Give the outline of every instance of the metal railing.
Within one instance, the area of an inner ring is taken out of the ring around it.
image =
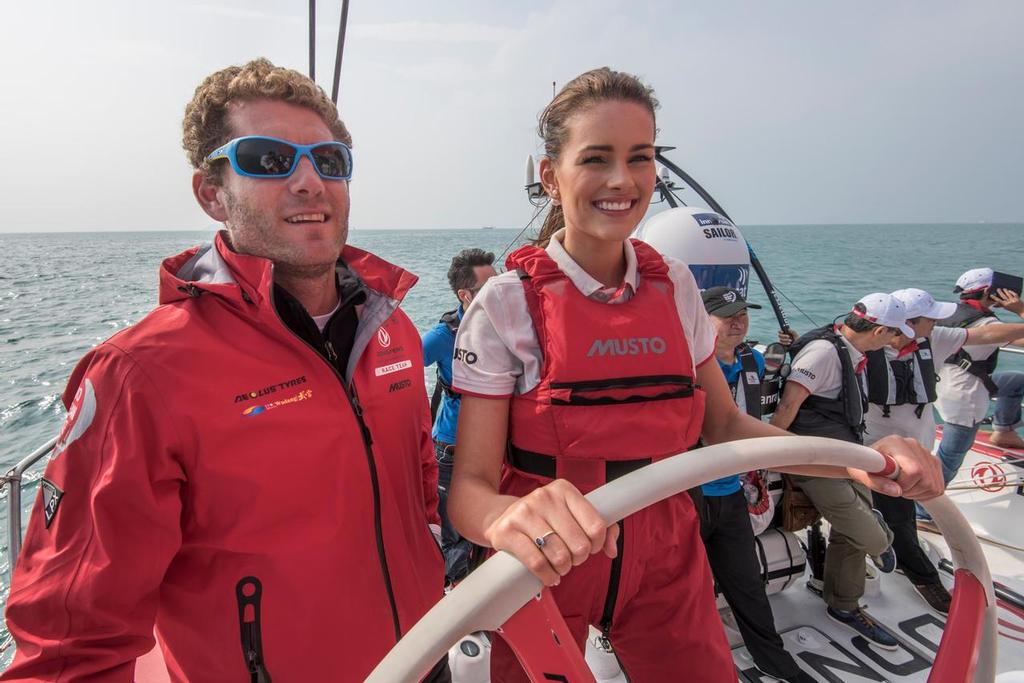
[[[8,585],[10,585],[17,559],[20,553],[22,540],[21,529],[21,485],[23,474],[34,464],[51,452],[57,442],[58,437],[53,437],[41,447],[19,462],[0,479],[0,493],[4,487],[9,487],[8,498],[8,518],[7,522],[8,548]]]

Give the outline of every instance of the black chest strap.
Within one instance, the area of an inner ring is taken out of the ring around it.
[[[748,344],[743,343],[736,347],[736,353],[741,365],[736,390],[742,389],[745,403],[745,409],[748,415],[760,419],[762,414],[761,397],[762,392],[758,365],[752,349]]]

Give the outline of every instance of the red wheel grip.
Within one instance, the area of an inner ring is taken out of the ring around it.
[[[884,460],[884,465],[882,469],[871,473],[872,475],[885,477],[891,479],[896,479],[899,473],[899,467],[896,461],[891,457],[885,454],[881,454]]]

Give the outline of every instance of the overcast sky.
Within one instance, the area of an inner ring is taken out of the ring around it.
[[[538,149],[536,115],[551,97],[551,86],[601,64],[637,73],[654,86],[661,103],[659,141],[678,147],[673,158],[711,191],[740,224],[806,223],[1023,221],[1022,172],[1024,165],[1024,2],[1007,1],[824,2],[796,0],[665,2],[601,0],[352,0],[339,108],[354,136],[357,175],[353,182],[352,228],[521,227],[532,213],[522,190],[525,157]],[[95,0],[4,3],[0,34],[0,144],[6,163],[0,164],[0,231],[204,229],[211,224],[191,197],[190,172],[179,143],[182,111],[199,81],[213,70],[258,56],[305,71],[307,67],[306,0]],[[328,90],[341,0],[320,0],[318,81]]]

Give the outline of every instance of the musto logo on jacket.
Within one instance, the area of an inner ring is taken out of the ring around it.
[[[551,459],[549,474],[567,478],[586,493],[607,480],[608,460],[623,465],[654,461],[686,450],[697,442],[703,418],[704,396],[693,380],[694,364],[674,300],[674,288],[662,257],[644,243],[634,241],[641,283],[628,303],[610,304],[584,297],[541,249],[526,246],[509,257],[508,267],[519,269],[528,305],[543,353],[540,383],[530,391],[512,398],[510,429],[512,467],[534,474],[542,468],[529,464]]]

